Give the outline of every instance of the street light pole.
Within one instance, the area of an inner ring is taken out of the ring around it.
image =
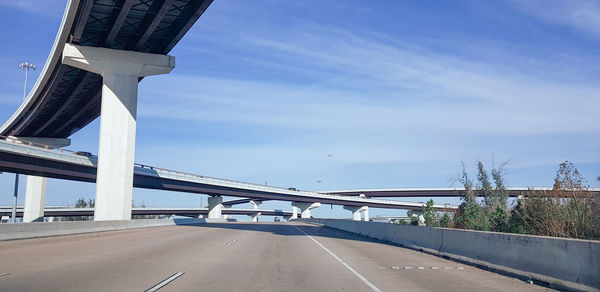
[[[27,86],[28,72],[31,68],[31,70],[36,70],[36,66],[34,64],[27,62],[22,62],[18,65],[21,70],[25,70],[25,79],[23,96],[23,100],[25,100],[27,91]],[[13,201],[12,218],[11,222],[14,223],[16,222],[16,214],[17,204],[18,194],[19,174],[15,172],[15,179],[14,196]]]
[[[28,72],[30,69],[35,70],[36,70],[36,66],[34,64],[27,62],[22,62],[19,64],[19,68],[23,70],[25,70],[25,82],[24,86],[23,99],[26,99],[27,87]]]

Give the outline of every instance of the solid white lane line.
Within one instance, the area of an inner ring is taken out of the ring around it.
[[[236,240],[232,240],[231,242],[227,243],[227,246],[229,246],[235,243],[236,242],[238,241]]]
[[[361,280],[374,291],[381,292],[381,290],[380,290],[370,282],[363,276],[346,263],[336,255],[311,236],[296,226],[293,226],[309,238],[322,248],[338,261],[342,264],[356,276]]]
[[[152,292],[156,291],[160,289],[171,282],[179,277],[185,273],[182,272],[180,272],[175,274],[163,281],[149,289],[144,292]]]

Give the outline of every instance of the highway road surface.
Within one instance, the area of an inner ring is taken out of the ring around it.
[[[548,290],[522,281],[412,250],[386,244],[360,236],[319,226],[297,223],[220,223],[191,226],[172,226],[0,242],[0,291],[218,291],[517,291]]]

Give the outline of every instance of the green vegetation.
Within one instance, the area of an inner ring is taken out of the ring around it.
[[[93,199],[89,199],[86,201],[84,197],[80,198],[76,201],[75,208],[94,208],[95,204],[95,200]],[[57,221],[88,221],[93,220],[93,216],[67,216],[63,217],[59,217],[58,216]]]
[[[451,222],[450,216],[446,212],[442,215],[438,213],[436,209],[432,206],[435,204],[433,200],[428,200],[422,210],[422,219],[419,219],[420,216],[411,211],[408,211],[407,214],[410,219],[410,225],[422,225],[434,227],[449,227]]]
[[[572,163],[566,161],[561,163],[555,177],[553,189],[549,191],[528,191],[524,197],[516,200],[511,208],[507,207],[508,192],[505,187],[503,175],[505,163],[493,169],[488,173],[482,162],[477,161],[477,179],[475,188],[463,162],[459,180],[464,187],[463,202],[452,219],[447,213],[440,217],[433,207],[433,203],[431,199],[424,208],[423,215],[425,225],[500,232],[586,239],[600,239],[600,197],[589,193],[582,176]],[[412,224],[418,225],[418,217],[409,212]],[[484,198],[480,203],[476,198],[477,193]]]

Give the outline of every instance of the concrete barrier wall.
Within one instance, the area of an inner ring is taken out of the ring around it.
[[[493,270],[548,283],[553,287],[581,290],[593,290],[600,291],[600,241],[568,239],[538,236],[476,231],[444,228],[437,228],[374,222],[367,222],[333,219],[302,219],[301,221],[320,224],[325,226],[391,242],[392,243],[488,268]]]
[[[198,219],[187,218],[183,219],[143,219],[116,221],[74,221],[52,222],[17,223],[11,224],[0,224],[0,241],[41,237],[65,235],[107,231],[128,229],[178,225],[188,225],[217,222],[226,222],[229,220],[223,219]]]

